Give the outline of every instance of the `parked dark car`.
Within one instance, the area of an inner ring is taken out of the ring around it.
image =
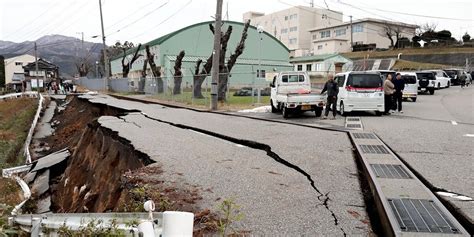
[[[243,87],[234,93],[234,96],[252,96],[252,87]],[[269,87],[261,90],[261,96],[270,96],[271,92],[270,88]],[[258,94],[257,90],[255,88],[254,92],[254,96],[257,96]]]
[[[436,77],[435,78],[435,74],[432,72],[416,72],[416,73],[418,80],[418,85],[419,83],[418,90],[421,92],[428,92],[432,95],[434,94]]]
[[[460,85],[460,81],[459,80],[460,76],[464,73],[462,69],[446,69],[448,70],[444,70],[448,75],[451,79],[451,84],[454,85]]]

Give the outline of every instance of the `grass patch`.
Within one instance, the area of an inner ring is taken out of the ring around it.
[[[37,104],[38,103],[36,99],[24,98],[18,99],[4,101],[0,101],[0,168],[18,165],[23,162],[23,156],[20,152],[26,138],[33,119],[36,112]]]
[[[177,95],[164,94],[160,94],[149,96],[149,98],[158,100],[163,101],[172,102],[182,104],[193,107],[202,108],[209,108],[210,102],[211,97],[210,92],[203,91],[202,95],[206,98],[200,99],[192,98],[192,91],[185,91],[181,94]],[[227,102],[219,104],[218,108],[224,110],[231,110],[246,109],[260,106],[264,105],[268,105],[270,100],[270,96],[261,96],[261,100],[260,104],[257,104],[257,96],[254,97],[250,96],[234,96],[234,90],[229,92]]]
[[[342,55],[348,58],[353,59],[359,59],[369,56],[369,58],[397,57],[399,53],[406,55],[423,55],[425,54],[430,55],[434,54],[467,53],[474,53],[474,48],[470,47],[458,47],[454,48],[414,48],[394,50],[380,51],[372,51],[354,52],[342,53]]]
[[[36,111],[38,102],[37,99],[25,98],[4,101],[0,101],[0,169],[19,165],[24,162],[24,157],[21,151]],[[0,189],[2,193],[0,196],[0,236],[9,234],[13,235],[17,235],[16,229],[10,229],[7,223],[7,218],[14,206],[21,202],[22,197],[20,189],[18,185],[14,180],[2,178],[0,176]]]

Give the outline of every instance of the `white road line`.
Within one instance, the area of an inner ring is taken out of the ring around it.
[[[474,137],[474,134],[465,134],[462,136],[469,137]]]
[[[452,120],[451,123],[453,125],[458,125],[458,123],[456,121]]]

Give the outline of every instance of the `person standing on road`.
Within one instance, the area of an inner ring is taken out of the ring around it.
[[[392,75],[390,74],[388,74],[386,80],[385,80],[383,85],[384,93],[384,98],[385,110],[384,115],[390,115],[390,113],[389,112],[392,107],[393,103],[392,96],[393,95],[395,86],[394,85],[392,82]]]
[[[332,75],[328,75],[328,80],[325,84],[323,89],[320,94],[322,94],[327,91],[327,100],[325,112],[323,119],[327,119],[328,114],[332,104],[332,108],[333,116],[331,119],[335,119],[337,111],[336,110],[337,102],[337,98],[339,91],[339,87],[337,83]]]
[[[395,87],[394,97],[393,100],[396,106],[395,110],[396,109],[397,109],[399,113],[403,113],[402,108],[403,94],[404,86],[405,88],[405,83],[403,79],[401,79],[401,74],[397,72],[395,80],[394,79],[393,83]]]
[[[459,75],[459,79],[461,87],[462,88],[464,88],[465,84],[466,86],[466,81],[467,77],[466,77],[465,73],[461,73],[460,77]]]

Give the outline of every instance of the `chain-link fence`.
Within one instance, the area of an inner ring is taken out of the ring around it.
[[[147,97],[164,101],[174,102],[196,106],[209,107],[211,100],[211,94],[212,78],[210,74],[202,74],[194,75],[194,73],[185,73],[181,76],[173,76],[170,71],[169,74],[158,78],[148,78],[133,80],[133,91],[140,93],[144,93]],[[222,73],[219,76],[219,91],[218,95],[220,99],[223,99],[220,105],[229,108],[247,108],[251,106],[269,105],[270,89],[269,85],[273,76],[269,75],[258,77],[256,72],[235,72],[230,74]]]

